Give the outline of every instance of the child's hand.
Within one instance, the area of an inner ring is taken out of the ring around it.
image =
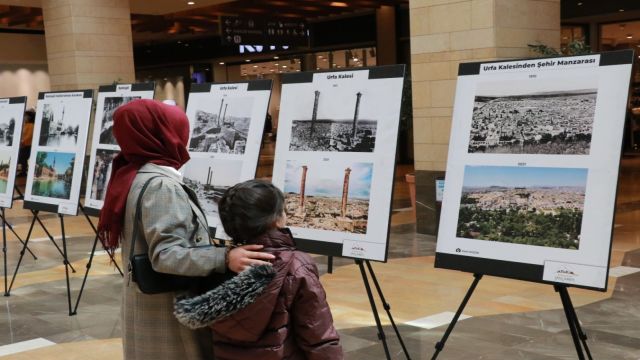
[[[267,261],[275,259],[274,255],[258,251],[263,248],[263,245],[243,245],[229,250],[227,254],[227,266],[232,272],[238,273],[253,265],[272,265]]]

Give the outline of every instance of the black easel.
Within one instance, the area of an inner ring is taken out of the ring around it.
[[[72,312],[70,312],[70,315],[76,315],[79,304],[85,287],[88,276],[92,263],[100,236],[97,229],[91,220],[87,212],[82,204],[78,204],[80,209],[91,226],[95,233],[94,241],[92,247],[88,262],[87,261],[86,270],[84,276],[75,305]],[[114,254],[110,251],[106,251],[112,262],[115,266],[122,277],[125,276],[114,258]]]
[[[22,239],[16,232],[11,224],[6,221],[5,208],[0,208],[0,217],[2,220],[2,236],[3,244],[2,248],[3,254],[4,281],[4,296],[7,297],[10,295],[8,291],[7,257],[7,241],[6,228],[8,227],[9,229],[20,242],[24,246],[25,243]],[[38,259],[33,252],[27,247],[26,249],[32,256],[36,260]]]
[[[572,337],[578,356],[578,360],[585,360],[585,353],[581,345],[583,345],[589,360],[593,360],[587,342],[587,336],[583,331],[581,327],[567,289],[567,285],[554,285],[554,289],[559,292],[565,314],[566,315]],[[479,282],[482,278],[484,274],[474,274],[474,279],[463,300],[446,330],[442,338],[435,346],[436,350],[430,360],[435,360],[443,349],[446,342]]]
[[[50,237],[49,238],[61,254],[63,258],[63,263],[65,267],[65,273],[67,289],[67,293],[69,308],[69,315],[72,315],[69,274],[69,270],[70,268],[74,274],[76,271],[70,263],[67,256],[67,252],[66,237],[64,225],[64,218],[62,214],[58,214],[60,219],[62,240],[62,251],[60,248],[48,232],[45,230]],[[26,238],[15,270],[8,290],[5,296],[9,296],[17,275],[30,239],[36,220],[39,221],[38,210],[32,210],[33,218]],[[40,221],[40,224],[44,227],[44,226]]]
[[[377,308],[366,272],[364,265],[366,263],[370,275],[373,281],[381,301],[390,321],[406,357],[409,360],[411,359],[402,338],[390,312],[391,308],[389,304],[387,303],[377,279],[370,262],[367,260],[356,259],[355,262],[359,267],[374,317],[378,331],[378,339],[382,341],[386,357],[389,360],[391,359],[385,334],[383,329],[381,323]]]

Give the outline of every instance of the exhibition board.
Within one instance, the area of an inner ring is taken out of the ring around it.
[[[26,184],[24,208],[34,210],[42,210],[61,214],[76,215],[79,202],[80,191],[93,97],[93,90],[77,90],[73,91],[45,92],[39,93],[33,139]]]
[[[186,112],[190,122],[191,135],[188,147],[191,159],[180,169],[184,183],[196,193],[207,218],[208,225],[215,230],[215,238],[228,239],[220,222],[217,204],[226,189],[240,182],[255,178],[260,152],[264,128],[271,94],[272,80],[253,80],[244,82],[226,83],[214,83],[192,84]]]
[[[97,215],[102,207],[104,202],[107,187],[111,174],[113,160],[120,150],[113,134],[113,114],[118,107],[136,99],[153,99],[155,87],[153,82],[133,84],[116,84],[99,87],[93,130],[87,180],[85,194],[85,209],[92,215]]]
[[[347,69],[336,71],[283,74],[277,138],[272,182],[285,193],[285,209],[287,221],[299,248],[310,252],[386,262],[397,143],[404,76],[404,65]]]
[[[629,84],[634,55],[631,50],[579,56],[461,64],[457,83],[443,203],[437,243],[435,266],[509,278],[606,290],[619,166]]]
[[[23,123],[23,118],[27,100],[27,97],[14,97],[10,98],[0,98],[0,207],[5,208],[12,208],[14,187],[20,147]]]

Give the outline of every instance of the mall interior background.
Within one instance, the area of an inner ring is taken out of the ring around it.
[[[542,44],[559,49],[574,41],[584,41],[594,51],[640,48],[640,3],[633,0],[370,0],[331,1],[311,0],[199,0],[193,1],[149,0],[0,0],[0,97],[28,95],[28,107],[35,107],[38,91],[96,88],[103,84],[151,81],[156,82],[156,99],[174,99],[179,107],[185,108],[191,83],[220,82],[254,79],[272,79],[274,83],[269,112],[273,118],[273,132],[265,135],[258,176],[268,177],[273,160],[273,146],[278,123],[280,78],[283,73],[406,63],[408,72],[402,115],[399,154],[398,190],[408,194],[404,181],[404,174],[415,173],[416,199],[416,218],[406,224],[411,233],[436,235],[438,204],[435,198],[435,180],[443,177],[446,164],[458,65],[463,62],[538,56],[528,45]],[[220,21],[224,15],[251,17],[279,17],[304,21],[310,30],[302,43],[223,44]],[[638,162],[633,159],[640,153],[640,72],[636,65],[632,83],[623,151],[630,164],[622,176],[635,176]],[[401,207],[410,206],[408,198],[398,203]],[[632,194],[626,187],[623,194]]]

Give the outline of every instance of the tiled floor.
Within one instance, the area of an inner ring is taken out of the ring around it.
[[[121,278],[104,255],[97,256],[76,316],[68,317],[64,269],[60,256],[41,230],[36,228],[30,247],[39,258],[36,262],[27,254],[10,297],[6,297],[0,318],[0,354],[27,348],[29,344],[48,345],[47,341],[57,344],[24,351],[3,358],[9,359],[121,359],[119,320]],[[575,353],[559,298],[550,286],[490,277],[484,277],[464,313],[468,318],[459,322],[439,358],[444,359],[576,359]],[[435,237],[415,234],[411,211],[394,211],[388,263],[373,266],[412,359],[429,359],[446,326],[442,325],[456,309],[473,278],[470,274],[433,268]],[[640,209],[640,160],[626,159],[623,164],[611,266],[618,269],[611,274],[609,291],[604,293],[574,289],[570,292],[583,327],[589,336],[589,344],[596,359],[640,359],[640,271]],[[337,326],[341,335],[347,359],[384,359],[384,354],[377,333],[358,267],[350,260],[335,258],[333,274],[327,274],[326,257],[316,256]],[[78,272],[72,275],[72,289],[75,300],[93,238],[85,219],[79,216],[66,218],[69,257]],[[378,301],[378,307],[393,359],[405,359],[383,308]],[[26,234],[30,217],[18,202],[6,215],[19,234]],[[402,209],[410,206],[406,187],[398,180],[393,208]],[[13,272],[19,253],[19,243],[10,235],[8,245],[9,274]],[[45,214],[42,219],[54,234],[59,234],[59,218]],[[398,179],[406,169],[400,169]],[[19,343],[39,339],[30,343]]]

